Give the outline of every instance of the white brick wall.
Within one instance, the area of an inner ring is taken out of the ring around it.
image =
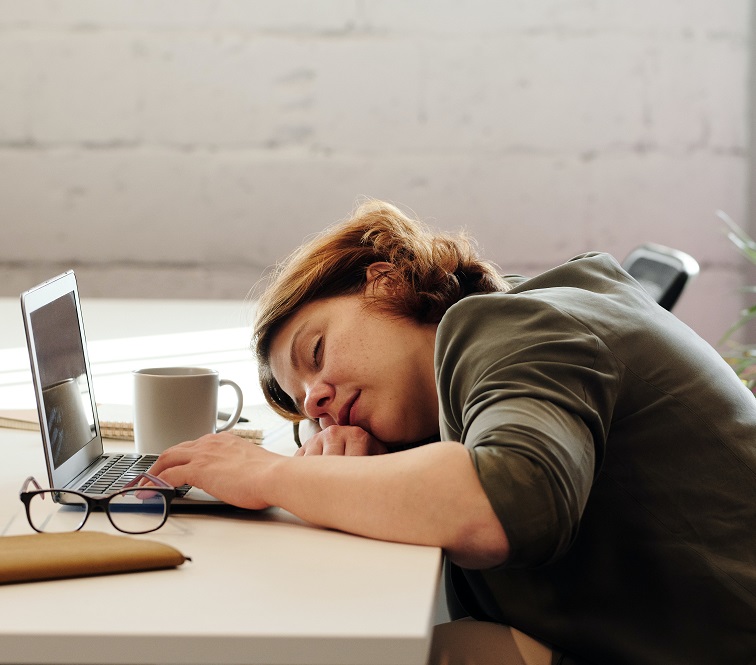
[[[747,0],[606,0],[434,1],[66,0],[0,0],[0,295],[11,295],[65,268],[76,267],[85,295],[242,298],[264,268],[287,254],[305,236],[346,215],[360,195],[378,196],[404,205],[442,228],[468,227],[503,270],[533,273],[589,249],[607,250],[622,258],[634,245],[650,240],[692,252],[703,272],[682,299],[676,313],[714,342],[739,309],[739,262],[713,216],[718,207],[746,224],[749,181],[749,73],[751,53],[751,3]]]

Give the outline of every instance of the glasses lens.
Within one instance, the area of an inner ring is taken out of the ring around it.
[[[87,513],[87,503],[85,499],[71,492],[55,490],[38,493],[34,495],[29,503],[29,519],[32,526],[38,531],[51,533],[58,532],[69,532],[78,530],[86,519]]]
[[[142,487],[122,491],[112,497],[108,505],[108,509],[111,521],[116,528],[126,533],[145,533],[159,528],[166,520],[168,508],[167,502],[164,495],[147,487]]]

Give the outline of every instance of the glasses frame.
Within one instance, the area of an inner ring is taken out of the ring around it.
[[[33,476],[29,476],[24,482],[19,494],[20,499],[24,505],[28,523],[37,533],[47,533],[44,531],[36,528],[32,521],[30,510],[30,502],[36,495],[50,493],[63,492],[77,496],[84,500],[87,506],[87,511],[78,528],[67,532],[71,533],[79,530],[84,526],[93,510],[99,509],[105,512],[112,526],[120,532],[134,535],[148,533],[158,530],[164,525],[170,514],[171,503],[177,494],[176,488],[159,478],[148,473],[141,473],[121,488],[113,493],[100,495],[88,495],[75,490],[50,488],[44,490]],[[136,531],[126,531],[115,524],[110,512],[110,501],[124,492],[138,486],[144,479],[155,485],[145,486],[145,490],[161,494],[165,500],[165,508],[163,519],[160,524],[151,529]],[[31,483],[37,488],[31,491],[27,489]]]

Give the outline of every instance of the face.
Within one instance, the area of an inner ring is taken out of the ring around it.
[[[386,444],[412,443],[434,435],[438,430],[438,412],[433,359],[436,325],[418,323],[409,319],[395,317],[367,307],[364,296],[360,294],[318,300],[304,305],[291,316],[272,339],[270,361],[273,375],[283,391],[293,399],[303,416],[320,422],[321,426],[344,425],[359,426]]]

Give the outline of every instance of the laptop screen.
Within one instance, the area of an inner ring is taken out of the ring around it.
[[[86,366],[74,293],[68,292],[31,312],[29,318],[32,330],[45,418],[45,424],[49,438],[53,467],[56,469],[89,443],[96,435],[95,419],[87,376]]]

